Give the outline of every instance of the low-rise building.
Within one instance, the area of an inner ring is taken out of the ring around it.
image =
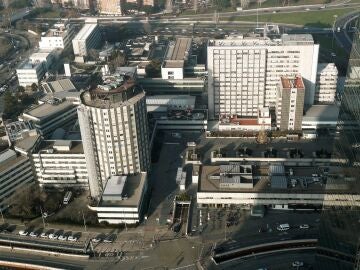
[[[51,50],[59,48],[62,49],[66,49],[71,45],[71,41],[74,37],[75,35],[75,31],[72,25],[71,24],[57,23],[56,24],[41,36],[41,40],[39,42],[39,47],[40,49],[44,49]]]
[[[315,90],[315,94],[314,103],[334,103],[336,95],[338,82],[338,71],[334,63],[318,63],[317,76]]]
[[[171,43],[169,44],[165,58],[165,60],[162,65],[161,68],[162,79],[171,79],[180,80],[184,78],[184,69],[185,63],[188,59],[191,52],[191,48],[192,38],[177,38],[175,43]]]
[[[98,219],[99,223],[104,222],[111,224],[119,224],[123,223],[130,224],[134,224],[142,222],[147,208],[147,191],[148,187],[147,180],[147,172],[142,172],[134,175],[114,175],[109,178],[106,184],[100,201],[98,205],[90,208],[97,212]]]
[[[31,121],[32,125],[38,130],[41,135],[45,137],[50,136],[53,131],[58,128],[66,126],[72,124],[76,121],[77,117],[77,113],[76,106],[73,102],[65,100],[55,99],[57,98],[52,98],[40,104],[29,109],[22,114],[18,119],[25,121]]]
[[[323,128],[335,130],[338,124],[339,106],[333,104],[330,105],[313,105],[308,109],[303,117],[302,124],[302,128],[305,132],[305,130],[315,130]]]
[[[258,109],[258,114],[257,118],[243,117],[236,115],[221,115],[220,120],[218,126],[218,131],[236,130],[251,131],[258,131],[262,129],[266,130],[270,130],[272,126],[270,112],[268,107]]]
[[[34,176],[31,164],[29,158],[24,156],[18,156],[14,150],[8,149],[0,154],[0,209],[6,209],[10,203],[5,200],[10,197],[14,192],[23,186],[34,181]]]
[[[16,69],[17,76],[19,83],[19,85],[25,87],[30,86],[34,83],[39,85],[40,80],[44,77],[46,70],[46,68],[43,63],[39,62],[34,63],[29,60],[28,60],[24,62]]]
[[[32,154],[32,159],[34,166],[37,180],[42,187],[53,188],[62,188],[75,187],[84,189],[88,189],[88,175],[86,167],[86,162],[84,153],[82,143],[78,141],[64,140],[56,140],[54,141],[43,141],[39,147],[39,150]]]
[[[276,114],[277,127],[281,130],[301,130],[302,126],[302,121],[304,108],[305,88],[302,77],[298,74],[295,78],[281,77],[277,93]]]
[[[285,172],[274,173],[274,169],[269,176],[269,166],[256,166],[252,168],[253,182],[247,181],[242,187],[241,182],[233,181],[236,185],[229,186],[221,184],[221,179],[217,176],[221,174],[221,166],[216,166],[202,166],[199,180],[197,196],[197,202],[200,207],[228,207],[234,205],[247,208],[257,205],[264,205],[271,208],[285,209],[294,208],[306,209],[336,206],[360,206],[360,196],[354,181],[347,181],[340,177],[342,168],[337,167],[331,168],[327,178],[326,184],[318,177],[313,177],[314,172],[318,173],[319,167],[285,167]],[[293,175],[286,174],[291,169]],[[237,168],[239,165],[229,165]]]
[[[148,113],[159,112],[166,112],[169,110],[179,109],[182,110],[191,109],[191,110],[195,108],[195,105],[196,97],[188,95],[155,95],[151,96],[146,96],[146,100],[147,110]]]
[[[188,109],[184,110],[180,109],[172,109],[174,110],[169,110],[165,113],[152,113],[151,116],[152,116],[151,120],[156,121],[158,129],[171,130],[177,130],[175,129],[184,130],[201,130],[203,131],[207,129],[207,110],[199,110],[195,109],[195,110]]]

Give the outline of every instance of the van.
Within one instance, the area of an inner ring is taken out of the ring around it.
[[[285,231],[290,229],[290,227],[288,223],[284,223],[286,224],[281,224],[277,226],[277,230],[280,231]]]

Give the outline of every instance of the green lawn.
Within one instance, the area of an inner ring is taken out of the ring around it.
[[[334,19],[334,15],[342,16],[355,10],[351,8],[343,8],[345,9],[329,10],[306,11],[294,13],[284,13],[276,14],[270,13],[266,15],[259,15],[259,22],[285,23],[306,26],[318,27],[322,27],[326,28],[332,26]],[[235,16],[228,18],[220,18],[221,21],[225,20],[234,21],[247,21],[256,22],[256,16]]]
[[[307,5],[324,4],[328,4],[329,1],[327,0],[290,0],[289,2],[289,6]],[[267,0],[258,7],[260,7],[264,8],[269,7],[281,7],[283,2],[283,0]],[[257,4],[256,3],[252,3],[249,8],[256,8],[257,6]],[[288,6],[288,4],[285,5]]]

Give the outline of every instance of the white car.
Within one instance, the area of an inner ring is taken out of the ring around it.
[[[304,265],[304,263],[300,261],[294,261],[292,264],[293,267],[300,267]]]
[[[77,237],[73,236],[70,235],[67,239],[67,240],[73,242],[75,242],[79,239]]]
[[[60,235],[58,238],[58,240],[65,241],[67,240],[67,237],[63,235]]]
[[[99,238],[94,238],[90,240],[95,243],[98,243],[102,240]]]
[[[32,232],[28,235],[31,237],[37,237],[40,235],[36,232]]]
[[[301,229],[309,229],[309,225],[307,224],[302,224],[298,227]]]
[[[56,239],[59,237],[54,233],[50,233],[52,234],[49,234],[48,238],[49,236],[49,239]]]
[[[29,233],[23,230],[21,230],[17,233],[21,236],[27,236],[28,234]]]
[[[46,232],[42,232],[44,233],[41,233],[40,237],[43,238],[48,238],[48,234]]]

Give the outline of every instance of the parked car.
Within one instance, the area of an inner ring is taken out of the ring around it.
[[[106,236],[104,235],[106,234],[100,234],[98,235],[90,241],[93,241],[91,242],[97,243],[101,242]]]
[[[116,234],[111,234],[107,235],[104,239],[103,242],[107,243],[111,243],[115,241],[116,239]]]
[[[42,238],[48,238],[50,234],[53,234],[55,232],[53,231],[55,230],[51,229],[46,232],[42,232],[40,236]]]
[[[302,224],[298,227],[301,229],[309,229],[309,225],[307,224]]]
[[[17,233],[21,236],[27,236],[28,234],[29,233],[25,230],[21,230]]]
[[[58,240],[65,241],[67,240],[67,236],[63,235],[60,235],[58,238]]]
[[[0,225],[0,232],[6,231],[4,230],[10,225],[8,223],[4,223]]]
[[[293,267],[300,267],[304,265],[304,263],[300,261],[294,261],[292,264]]]
[[[73,242],[74,242],[78,241],[78,237],[71,235],[69,236],[68,236],[67,240]]]

